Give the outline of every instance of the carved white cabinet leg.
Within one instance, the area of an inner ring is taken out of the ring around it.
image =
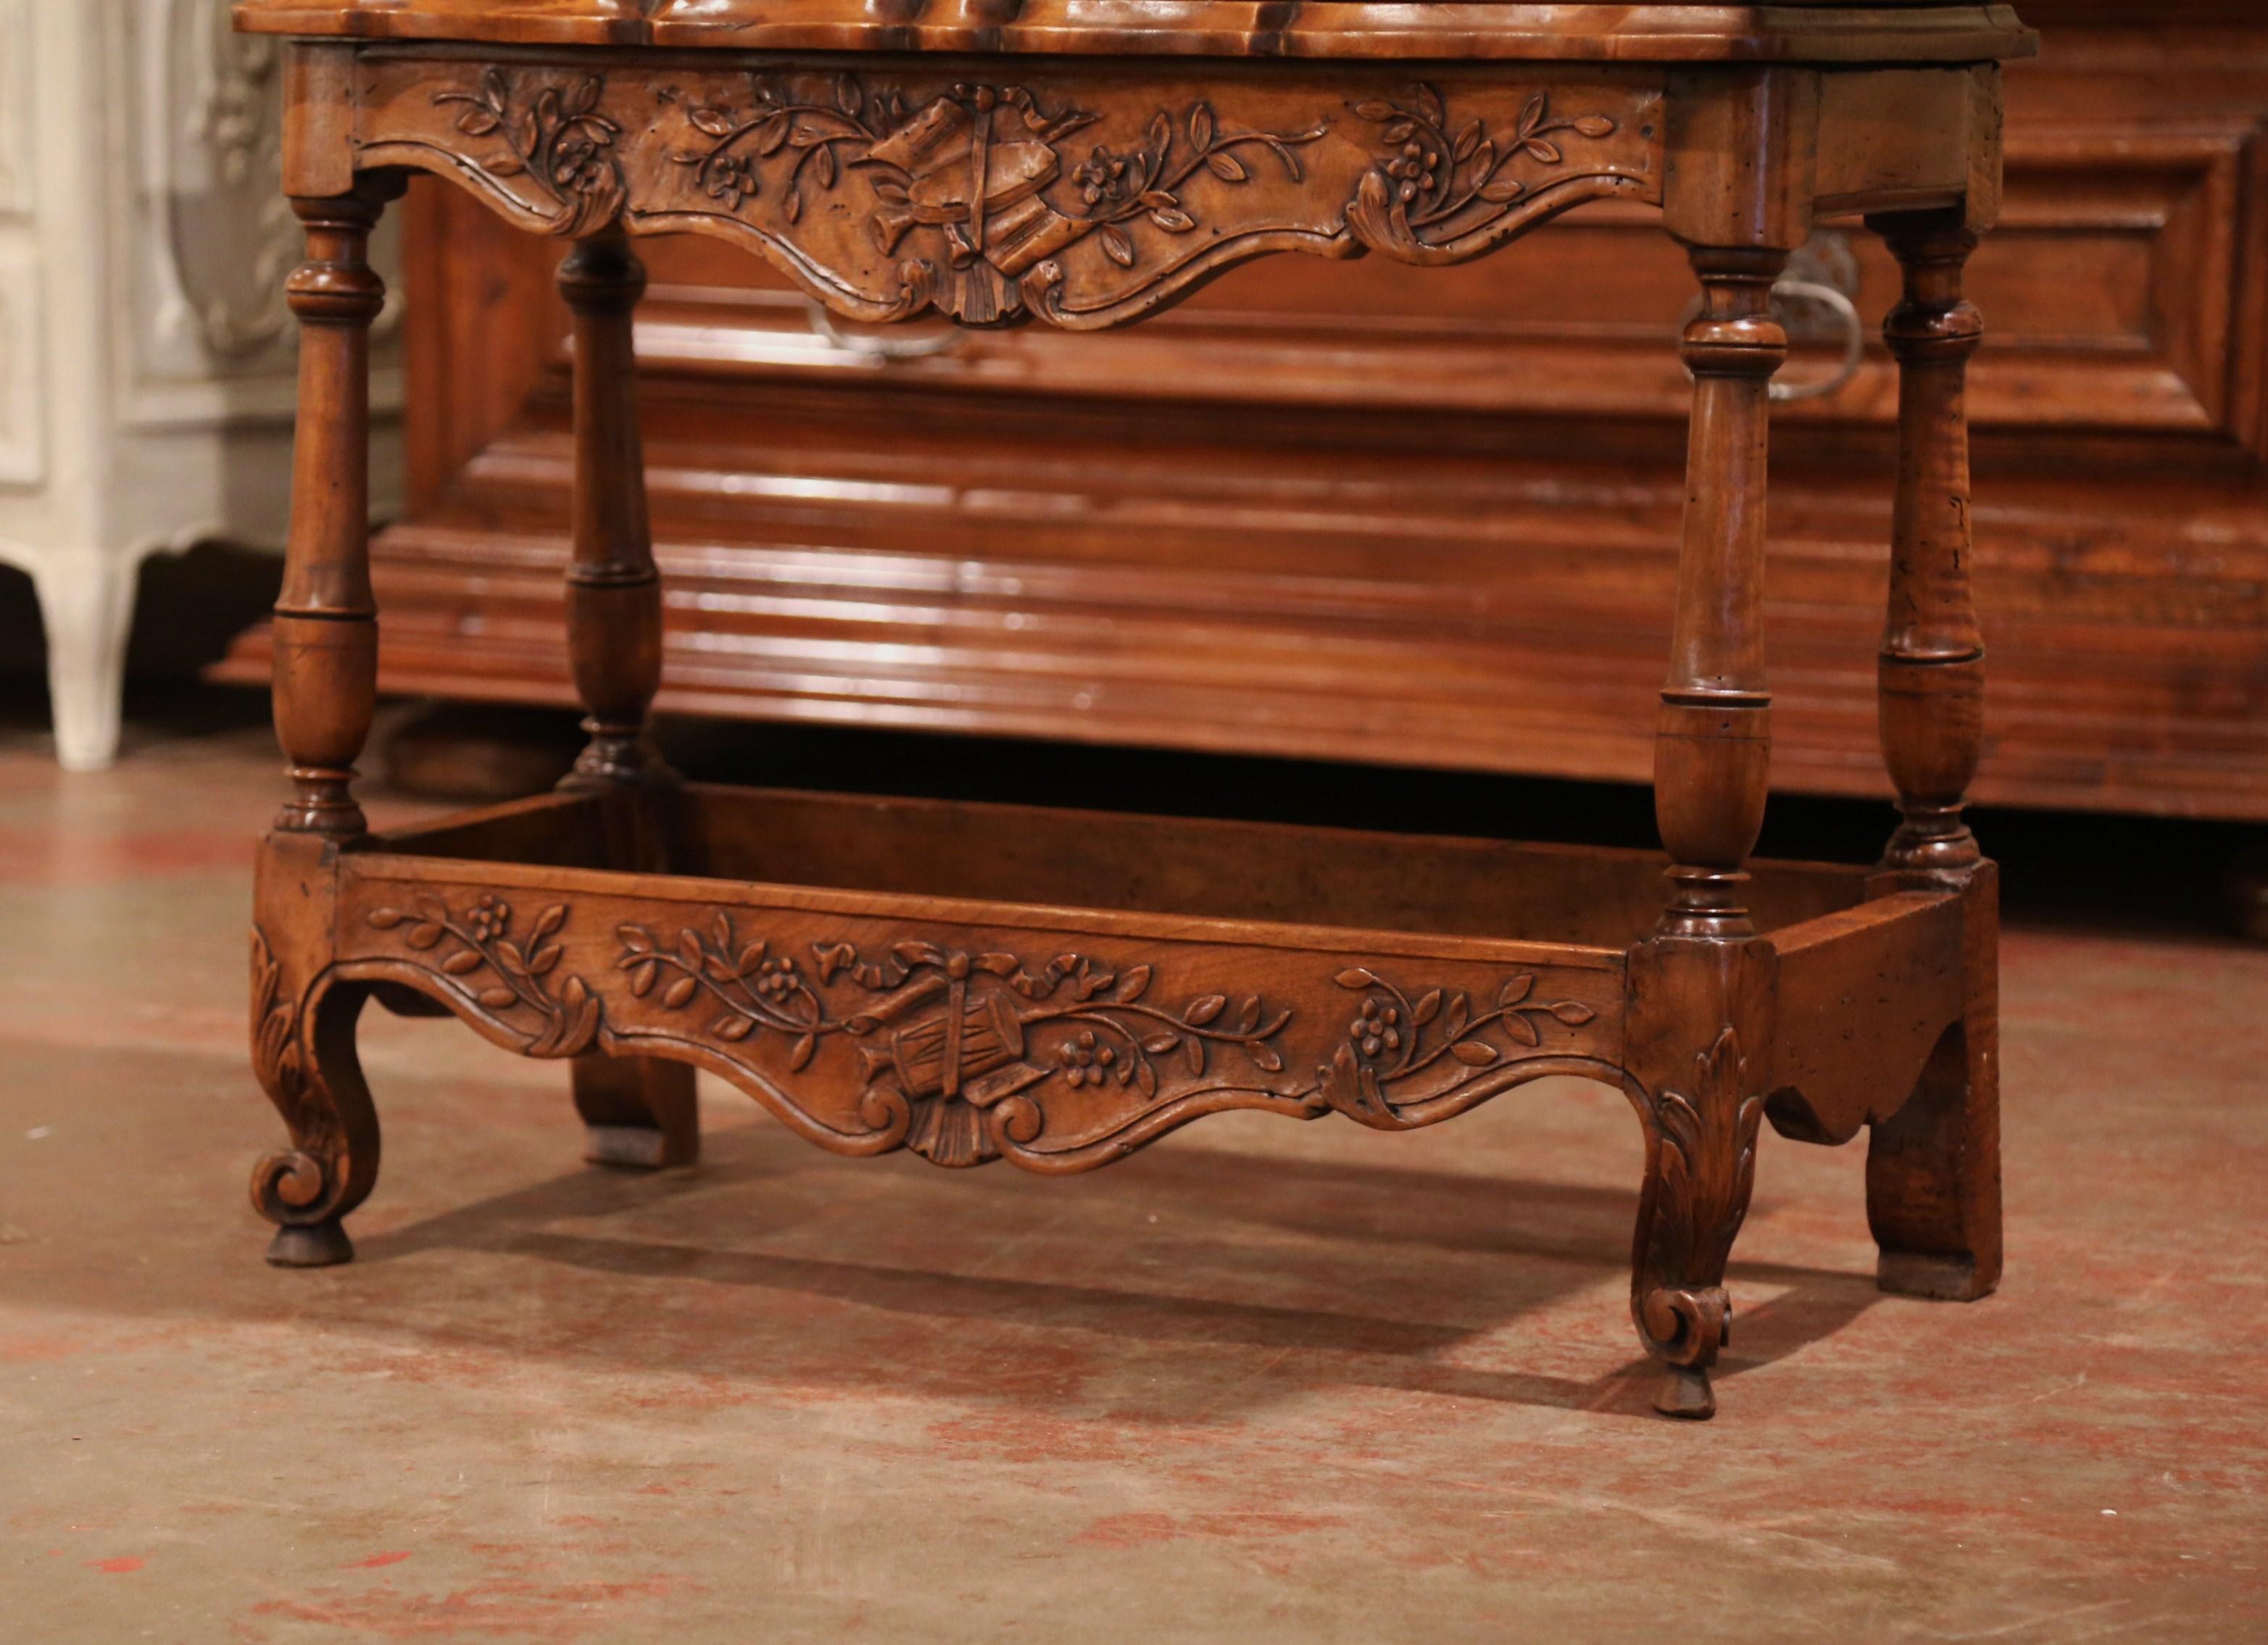
[[[117,748],[126,647],[140,569],[149,556],[216,540],[273,551],[286,526],[296,369],[282,280],[298,256],[299,233],[280,192],[280,57],[275,42],[232,35],[225,0],[0,0],[0,561],[30,574],[46,628],[58,759],[72,770],[107,765]],[[374,506],[387,513],[398,495],[399,369],[382,353],[372,384],[379,433],[373,456]]]

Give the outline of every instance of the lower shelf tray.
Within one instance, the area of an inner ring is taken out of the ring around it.
[[[546,796],[335,848],[277,835],[266,856],[256,950],[264,1057],[291,1055],[313,977],[418,992],[525,1054],[646,1056],[695,1063],[729,1079],[814,1143],[855,1156],[907,1147],[945,1166],[1007,1158],[1033,1170],[1065,1173],[1104,1164],[1204,1114],[1240,1108],[1310,1119],[1334,1112],[1383,1130],[1430,1126],[1537,1077],[1572,1074],[1632,1091],[1623,1046],[1631,951],[1650,931],[1666,896],[1661,858],[1646,853],[695,785],[666,799],[667,874],[621,871],[622,810],[593,797]],[[1863,1122],[1886,1057],[1906,1083],[1961,1008],[1959,899],[1916,893],[1869,901],[1864,870],[1767,863],[1752,887],[1758,923],[1782,958],[1788,1002],[1771,1080],[1782,1128],[1836,1141]]]

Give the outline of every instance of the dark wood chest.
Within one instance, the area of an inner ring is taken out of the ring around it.
[[[1154,322],[1099,338],[1049,331],[851,335],[755,261],[703,241],[657,243],[638,328],[655,530],[669,594],[665,709],[1638,781],[1651,770],[1655,691],[1674,592],[1687,389],[1672,343],[1693,287],[1645,208],[1603,202],[1486,263],[1424,274],[1383,261],[1249,264]],[[2030,0],[2045,55],[2010,70],[2007,209],[1970,282],[1993,329],[1976,370],[1977,569],[1993,681],[1980,801],[2268,819],[2267,23],[2252,3],[2172,0],[2151,7]],[[376,547],[387,688],[568,703],[562,594],[571,467],[565,313],[551,291],[559,246],[516,234],[464,194],[433,187],[411,202],[412,507]],[[1806,277],[1846,290],[1866,322],[1866,355],[1838,392],[1785,408],[1776,444],[1770,591],[1776,785],[1794,791],[1888,795],[1874,725],[1874,647],[1884,598],[1896,371],[1874,334],[1899,283],[1878,241],[1829,231],[1815,243]],[[1791,377],[1831,375],[1841,356],[1831,314],[1817,312]],[[265,639],[253,635],[225,666],[264,677]]]

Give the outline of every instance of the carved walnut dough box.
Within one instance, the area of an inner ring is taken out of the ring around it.
[[[1107,1164],[1204,1114],[1241,1108],[1402,1131],[1440,1123],[1543,1076],[1578,1076],[1623,1090],[1645,1139],[1631,1311],[1672,1415],[1705,1416],[1732,1316],[1724,1269],[1750,1195],[1760,1124],[1825,1145],[1869,1133],[1868,1204],[1887,1289],[1968,1301],[1999,1276],[1995,876],[1961,818],[1980,743],[1983,655],[1970,591],[1965,366],[1982,334],[1962,272],[1999,200],[1999,62],[2033,48],[2008,7],[1983,4],[1226,4],[1166,0],[246,0],[239,26],[290,37],[286,182],[309,243],[289,292],[304,332],[293,532],[275,625],[276,709],[293,791],[261,850],[253,953],[254,1061],[292,1136],[253,1179],[279,1264],[317,1266],[352,1255],[342,1223],[375,1183],[379,1125],[354,1050],[362,1006],[453,1013],[506,1049],[567,1061],[595,1161],[659,1167],[695,1157],[694,1069],[723,1076],[824,1149],[1070,1173]],[[1610,197],[1659,206],[1702,296],[1681,343],[1695,386],[1678,612],[1657,730],[1656,797],[1667,860],[1646,854],[681,784],[644,741],[661,650],[630,353],[639,236],[691,231],[746,245],[844,317],[1098,328],[1134,321],[1236,261],[1280,251],[1452,265]],[[366,547],[367,329],[384,295],[364,255],[369,230],[412,170],[452,179],[519,226],[573,239],[559,280],[575,328],[572,670],[592,741],[562,791],[383,836],[371,834],[350,789],[375,699],[376,619]],[[1771,753],[1761,622],[1770,385],[1788,349],[1770,290],[1817,220],[1863,217],[1903,267],[1906,291],[1888,327],[1903,386],[1881,692],[1882,745],[1904,817],[1878,864],[1754,864]]]

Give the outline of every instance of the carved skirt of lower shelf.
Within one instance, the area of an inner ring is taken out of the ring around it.
[[[1205,1113],[1249,1108],[1307,1120],[1335,1112],[1382,1130],[1430,1126],[1543,1075],[1576,1074],[1634,1091],[1623,1053],[1628,955],[1660,900],[1659,860],[1644,853],[1394,837],[998,807],[696,788],[676,798],[666,850],[690,871],[646,876],[609,870],[603,802],[566,795],[517,804],[341,850],[282,836],[269,842],[254,948],[263,1062],[272,1067],[313,1030],[309,995],[341,983],[399,986],[428,995],[499,1043],[533,1056],[645,1055],[694,1062],[747,1091],[799,1135],[844,1155],[909,1148],[948,1166],[1005,1157],[1039,1171],[1075,1171],[1109,1162]],[[1759,909],[1794,939],[1863,897],[1859,871],[1788,865],[1762,875]],[[1959,1010],[1956,992],[1918,1005],[1916,1054]],[[1573,922],[1578,940],[1528,941],[1478,933]],[[1958,922],[1931,928],[1933,964],[1957,950]]]
[[[1005,1158],[1040,1172],[1074,1172],[1108,1164],[1204,1114],[1245,1109],[1401,1131],[1436,1124],[1544,1076],[1579,1076],[1624,1091],[1646,1143],[1631,1305],[1647,1350],[1675,1369],[1664,1409],[1703,1414],[1708,1366],[1729,1332],[1723,1267],[1747,1208],[1762,1120],[1801,1140],[1836,1144],[1896,1116],[1939,1056],[1969,1067],[1970,944],[1990,896],[1872,884],[1865,870],[1764,864],[1751,889],[1761,936],[1726,944],[1648,936],[1662,897],[1661,860],[1649,854],[928,802],[696,787],[656,795],[548,796],[344,847],[306,835],[273,834],[263,848],[253,951],[254,1059],[293,1142],[255,1168],[254,1203],[284,1230],[270,1256],[291,1264],[343,1260],[351,1250],[339,1224],[377,1179],[379,1124],[353,1049],[362,1005],[454,1013],[497,1044],[532,1056],[575,1060],[607,1104],[648,1102],[657,1131],[690,1126],[689,1091],[656,1072],[689,1062],[746,1091],[799,1135],[845,1156],[909,1149],[948,1167]],[[691,1157],[690,1135],[658,1144],[644,1163]],[[609,863],[668,861],[669,874],[613,869]]]

